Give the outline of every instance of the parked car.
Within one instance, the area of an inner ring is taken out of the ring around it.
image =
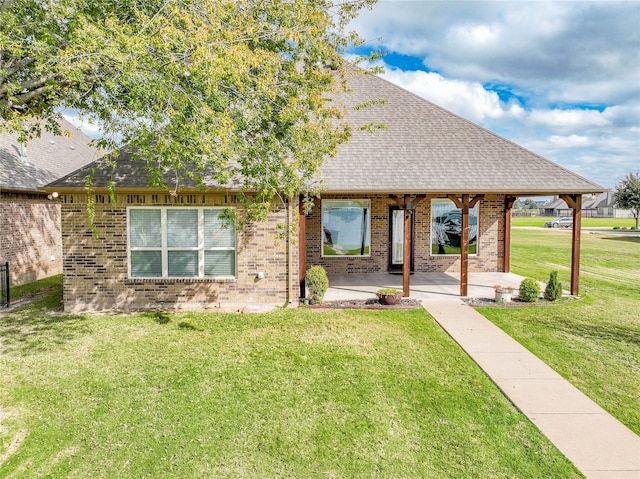
[[[573,227],[573,218],[571,217],[560,217],[545,223],[545,227],[552,228],[556,228],[560,227],[571,228]]]

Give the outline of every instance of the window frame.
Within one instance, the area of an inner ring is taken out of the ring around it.
[[[354,198],[352,199],[322,199],[321,216],[321,231],[320,240],[321,258],[366,258],[371,257],[371,200],[367,198]],[[332,203],[343,203],[366,202],[368,206],[366,208],[368,212],[366,219],[367,236],[368,242],[366,245],[369,251],[365,254],[325,254],[325,205],[327,202]]]
[[[132,206],[127,208],[127,274],[129,279],[138,280],[213,280],[211,281],[237,279],[238,270],[237,257],[237,234],[234,221],[228,226],[233,232],[233,246],[205,246],[205,210],[211,210],[220,211],[231,208],[223,207],[161,206]],[[160,246],[131,246],[131,240],[132,234],[131,229],[132,225],[131,214],[135,210],[160,210],[160,230],[161,242]],[[168,211],[197,210],[197,227],[198,237],[196,246],[168,246],[170,234],[168,230]],[[161,257],[161,276],[132,276],[132,253],[136,251],[160,251]],[[169,253],[173,251],[195,251],[197,255],[197,274],[192,276],[169,276]],[[209,251],[233,251],[234,265],[232,275],[205,275],[205,253]]]
[[[434,253],[433,250],[434,245],[439,243],[434,243],[434,226],[435,220],[434,216],[435,212],[434,203],[439,202],[451,202],[452,208],[448,211],[455,210],[462,211],[461,208],[457,208],[454,202],[447,198],[431,198],[430,213],[431,218],[430,225],[430,232],[429,255],[433,257],[460,257],[462,252],[458,253]],[[480,230],[479,226],[480,220],[480,205],[481,201],[478,201],[469,211],[469,216],[475,216],[476,218],[476,239],[474,244],[469,243],[469,248],[475,245],[475,252],[469,252],[468,256],[473,257],[479,255],[480,241],[479,242]],[[472,215],[471,212],[475,212],[477,214]]]

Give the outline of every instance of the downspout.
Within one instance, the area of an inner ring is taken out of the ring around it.
[[[292,246],[292,233],[291,229],[292,223],[292,212],[291,207],[292,201],[292,197],[287,197],[287,219],[286,223],[287,235],[287,266],[288,270],[287,275],[287,287],[286,302],[285,307],[290,306],[292,302],[291,294],[293,286],[293,269]]]

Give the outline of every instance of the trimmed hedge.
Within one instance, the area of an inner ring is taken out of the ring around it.
[[[313,304],[319,304],[323,302],[324,295],[329,286],[329,281],[325,269],[321,266],[313,266],[306,271],[306,284],[309,291],[309,301]]]
[[[537,301],[540,295],[541,290],[539,285],[534,278],[526,278],[520,283],[519,293],[519,297],[521,301],[528,302],[533,302]]]

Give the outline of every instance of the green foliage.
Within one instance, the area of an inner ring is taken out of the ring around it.
[[[640,172],[630,172],[617,183],[614,195],[616,204],[619,208],[631,210],[635,220],[635,229],[638,229],[640,216]]]
[[[526,198],[528,199],[521,200],[520,202],[522,209],[537,210],[538,206],[534,200],[530,198]]]
[[[306,273],[306,284],[309,291],[310,297],[309,299],[312,304],[319,304],[323,302],[324,295],[329,287],[329,281],[325,269],[321,266],[317,265],[308,269]]]
[[[541,290],[539,285],[534,278],[525,278],[521,283],[519,289],[519,300],[526,302],[535,302],[539,298]]]
[[[104,135],[97,143],[106,151],[116,152],[125,144],[148,166],[152,185],[177,191],[189,178],[202,187],[204,176],[224,185],[232,178],[239,178],[252,219],[265,219],[271,201],[278,193],[290,197],[306,190],[304,179],[313,177],[324,157],[335,154],[338,145],[348,139],[351,129],[340,120],[341,108],[326,101],[328,94],[344,88],[344,79],[354,71],[345,66],[342,55],[349,45],[362,43],[356,34],[345,30],[360,9],[371,6],[373,0],[311,2],[280,0],[263,1],[251,0],[143,0],[127,2],[71,0],[54,1],[12,0],[0,2],[0,129],[18,132],[22,141],[39,134],[42,127],[60,133],[56,119],[61,108],[72,109],[91,122],[98,123]]]
[[[544,299],[550,301],[554,301],[562,297],[562,283],[557,279],[558,271],[552,271],[544,292]]]
[[[403,292],[398,289],[394,288],[381,288],[376,291],[376,294],[381,295],[388,295],[403,294],[401,293]]]

